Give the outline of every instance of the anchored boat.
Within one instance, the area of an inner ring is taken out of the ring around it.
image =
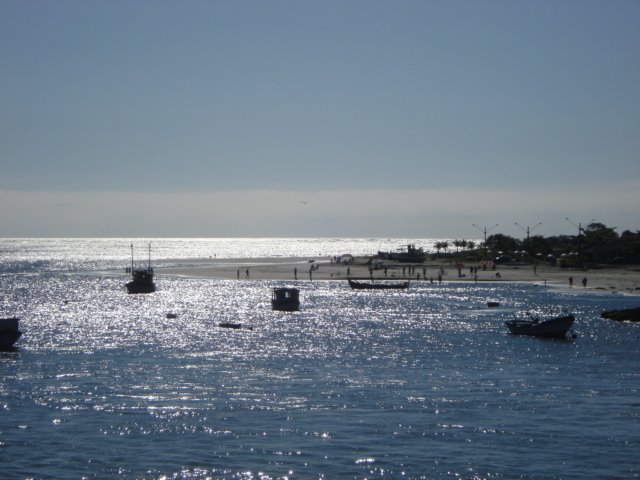
[[[378,251],[378,257],[384,259],[410,263],[423,263],[427,258],[427,254],[422,247],[417,247],[411,243],[394,252],[386,252]]]
[[[295,311],[299,310],[300,303],[299,298],[299,289],[288,287],[280,287],[278,288],[274,288],[272,292],[272,297],[271,301],[273,310],[284,311]]]
[[[512,334],[521,335],[526,335],[551,338],[566,338],[567,333],[574,323],[575,317],[571,314],[550,318],[546,320],[542,320],[537,317],[532,317],[528,319],[506,321],[505,323]]]
[[[0,349],[11,349],[15,343],[20,337],[22,333],[19,329],[19,319],[14,317],[10,318],[0,318]]]
[[[126,283],[126,287],[129,294],[140,294],[151,293],[155,291],[154,274],[153,269],[151,266],[151,258],[150,243],[149,246],[149,259],[147,268],[137,269],[134,266],[133,243],[131,246],[131,272],[132,278],[130,282]]]
[[[406,289],[409,285],[409,281],[401,282],[368,282],[358,281],[354,279],[348,278],[348,283],[352,289]]]

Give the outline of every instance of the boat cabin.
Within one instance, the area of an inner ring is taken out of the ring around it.
[[[278,288],[274,288],[272,292],[272,297],[271,301],[273,310],[288,311],[295,311],[299,310],[300,301],[299,300],[299,288],[280,287]]]

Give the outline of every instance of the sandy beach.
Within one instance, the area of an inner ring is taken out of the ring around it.
[[[497,266],[495,270],[478,270],[476,279],[470,268],[476,265],[466,265],[459,270],[455,265],[444,262],[431,261],[413,266],[395,262],[379,262],[371,273],[368,258],[355,258],[353,262],[348,264],[335,262],[330,258],[323,257],[311,258],[292,258],[213,259],[207,259],[183,261],[184,266],[174,267],[167,265],[174,262],[162,262],[157,265],[156,273],[160,275],[181,276],[195,278],[250,280],[312,281],[329,280],[344,280],[349,276],[358,278],[393,279],[411,279],[417,281],[438,282],[440,274],[443,282],[527,282],[541,284],[547,284],[576,289],[587,289],[640,295],[640,265],[591,269],[570,269],[539,265],[534,269],[533,265],[519,266]],[[569,278],[574,279],[571,286]],[[582,284],[586,278],[586,287]]]

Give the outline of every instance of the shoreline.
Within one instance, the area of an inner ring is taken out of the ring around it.
[[[376,268],[371,271],[368,257],[356,257],[348,264],[334,262],[328,257],[279,257],[275,258],[237,258],[174,260],[159,261],[156,266],[156,273],[161,276],[176,276],[190,278],[237,280],[317,281],[326,280],[345,280],[349,277],[360,278],[373,278],[377,280],[408,280],[438,283],[440,274],[443,282],[473,283],[478,282],[519,282],[549,285],[588,291],[603,291],[630,294],[640,296],[640,265],[600,268],[590,270],[561,268],[544,265],[506,266],[497,266],[495,270],[477,270],[477,280],[470,270],[473,265],[463,266],[460,270],[448,263],[429,261],[422,264],[407,264],[385,261],[375,261]],[[180,266],[170,265],[181,262]],[[585,278],[586,286],[582,285]]]

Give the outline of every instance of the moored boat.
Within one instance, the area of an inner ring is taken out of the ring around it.
[[[399,282],[386,282],[388,281],[380,282],[367,282],[359,281],[351,278],[347,278],[348,282],[352,289],[406,289],[409,285],[409,281]]]
[[[290,287],[279,287],[273,289],[271,302],[273,310],[284,311],[298,311],[300,306],[299,293],[299,289]]]
[[[10,318],[0,318],[0,349],[11,349],[17,340],[21,337],[22,333],[19,329],[19,319],[14,317]]]
[[[624,309],[605,311],[601,313],[601,318],[611,319],[621,321],[629,321],[636,322],[640,321],[640,307],[635,307],[637,308]]]
[[[532,317],[529,319],[514,320],[505,322],[511,333],[517,335],[525,335],[552,338],[566,338],[568,332],[574,324],[575,318],[571,313],[564,315],[542,320],[537,317]]]
[[[147,268],[134,268],[133,243],[131,246],[131,272],[132,280],[125,284],[129,294],[143,294],[155,292],[154,274],[153,269],[151,266],[151,262],[150,243],[149,246],[149,260]]]
[[[427,258],[427,254],[422,247],[417,248],[414,244],[409,244],[405,247],[401,248],[394,252],[386,252],[378,251],[378,257],[385,259],[401,262],[406,262],[423,263]]]

